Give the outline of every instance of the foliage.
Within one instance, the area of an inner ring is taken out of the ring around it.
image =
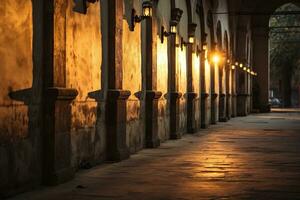
[[[287,73],[293,81],[292,85],[298,85],[300,82],[300,66],[299,68],[300,62],[300,14],[288,15],[276,15],[276,12],[289,11],[300,11],[300,8],[292,4],[287,4],[276,10],[275,14],[270,19],[270,50],[271,72],[271,79],[275,80]],[[284,28],[277,28],[282,27]]]

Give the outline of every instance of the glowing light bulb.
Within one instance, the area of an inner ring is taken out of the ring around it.
[[[213,55],[212,60],[214,64],[218,64],[220,61],[220,56],[218,54],[214,54],[216,55]]]

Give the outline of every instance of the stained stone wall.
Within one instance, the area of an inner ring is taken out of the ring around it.
[[[41,174],[41,159],[40,155],[41,149],[39,114],[39,108],[38,103],[40,99],[33,90],[33,31],[32,2],[29,0],[2,0],[0,6],[0,77],[1,81],[0,88],[0,180],[0,200],[4,196],[13,194],[17,190],[22,191],[30,188],[34,185],[40,182]]]
[[[16,0],[11,1],[3,1],[0,6],[1,17],[0,24],[0,70],[1,68],[0,77],[1,81],[0,88],[0,144],[5,140],[12,140],[27,137],[28,135],[28,107],[21,101],[17,101],[11,98],[8,94],[22,89],[31,88],[32,84],[32,71],[33,67],[32,54],[32,8],[31,1],[25,0],[20,1]]]
[[[162,142],[167,140],[168,138],[169,140],[169,123],[168,125],[169,120],[168,99],[167,95],[168,89],[168,58],[167,60],[168,54],[168,40],[165,36],[163,43],[161,43],[161,40],[159,36],[157,36],[158,41],[157,46],[157,90],[162,92],[162,96],[159,101],[158,110],[158,128],[159,136]]]
[[[70,0],[68,2],[66,21],[66,73],[67,87],[77,89],[78,91],[78,96],[72,104],[71,140],[72,142],[72,163],[75,168],[82,167],[85,163],[89,162],[93,163],[98,162],[104,159],[105,147],[105,134],[103,126],[103,114],[99,111],[104,103],[103,101],[98,104],[91,94],[96,91],[101,90],[101,73],[102,55],[101,20],[100,1],[94,4],[90,4],[88,13],[85,15],[73,12],[74,2]]]
[[[123,20],[123,77],[123,89],[131,91],[131,94],[127,102],[127,144],[130,149],[130,153],[134,153],[143,148],[144,139],[143,122],[143,113],[141,112],[141,108],[142,92],[142,74],[141,51],[141,24],[136,24],[134,31],[129,31],[129,24],[127,20]]]
[[[121,161],[145,147],[145,142],[158,146],[160,142],[147,140],[148,133],[156,129],[161,143],[171,138],[170,125],[178,126],[180,136],[188,132],[189,109],[188,95],[197,94],[192,108],[195,131],[200,131],[201,123],[201,93],[211,94],[211,78],[215,80],[215,91],[219,90],[219,68],[211,63],[210,56],[213,51],[213,43],[212,39],[216,39],[216,21],[220,21],[222,28],[222,38],[226,30],[230,34],[229,18],[215,15],[212,33],[207,25],[207,14],[209,9],[219,12],[227,10],[226,1],[220,1],[217,7],[208,0],[203,1],[204,20],[200,17],[196,7],[198,1],[191,1],[191,11],[186,0],[160,0],[156,6],[155,21],[144,20],[132,29],[131,14],[133,8],[140,16],[142,4],[139,0],[125,0],[123,5],[118,0],[89,2],[86,14],[80,14],[73,11],[74,1],[55,0],[52,5],[47,1],[33,0],[34,10],[29,0],[3,0],[0,6],[0,46],[0,114],[0,197],[16,193],[45,183],[43,175],[54,179],[50,184],[55,184],[69,180],[72,176],[73,172],[82,168],[88,168],[106,161]],[[161,36],[161,27],[169,32],[172,6],[184,10],[178,25],[176,36]],[[153,55],[146,58],[153,59],[152,66],[144,63],[147,52],[144,52],[150,40],[155,41]],[[195,44],[188,46],[188,23],[196,23]],[[156,30],[152,38],[145,34],[145,27],[149,27],[149,22],[153,23],[151,30]],[[153,73],[153,81],[147,86],[152,91],[146,91],[147,73]],[[178,92],[182,93],[178,105],[169,105]],[[211,106],[209,102],[204,111],[207,115],[207,125],[211,117]],[[170,115],[171,106],[178,113],[175,121]],[[201,75],[204,75],[205,91],[201,89]],[[201,51],[205,40],[208,45],[208,52]],[[207,37],[202,36],[201,24],[203,24]],[[175,80],[170,76],[173,66],[175,70]],[[215,76],[211,77],[211,70],[215,67]],[[150,116],[152,120],[146,121],[146,116]],[[225,76],[222,86],[225,91]],[[146,93],[149,98],[146,105]],[[212,95],[206,101],[211,102]],[[153,129],[147,132],[145,127]],[[218,100],[215,105],[218,110]],[[156,101],[161,92],[162,96]],[[55,12],[48,12],[53,8]],[[176,37],[176,44],[172,41]]]
[[[201,98],[201,91],[200,72],[200,55],[198,55],[195,53],[193,53],[192,56],[192,74],[193,86],[193,90],[197,95],[195,99],[195,104],[194,108],[195,114],[194,112],[195,118],[195,122],[196,126],[195,126],[197,130],[199,130],[201,126],[200,111],[201,113],[201,106],[200,102]]]

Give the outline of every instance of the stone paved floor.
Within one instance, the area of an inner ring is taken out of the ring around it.
[[[188,135],[177,141],[169,141],[165,143],[158,149],[144,150],[133,156],[128,160],[120,163],[110,164],[105,164],[87,171],[83,171],[77,174],[74,180],[66,184],[51,188],[42,189],[16,197],[15,200],[117,200],[188,200],[195,199],[200,200],[251,199],[272,200],[281,199],[285,200],[300,199],[300,112],[288,112],[284,113],[276,111],[276,113],[251,115],[243,118],[236,118],[227,123],[222,123],[193,135]]]

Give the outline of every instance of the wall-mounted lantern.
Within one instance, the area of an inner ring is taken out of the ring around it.
[[[170,24],[170,30],[168,33],[162,25],[161,30],[161,35],[160,33],[161,39],[161,43],[165,42],[164,41],[164,37],[168,37],[172,35],[176,35],[177,31],[177,22],[175,21],[171,21]]]
[[[202,50],[203,52],[207,51],[208,47],[206,42],[203,42],[202,46]]]
[[[239,62],[235,62],[235,66],[239,66]]]
[[[253,76],[257,76],[258,74],[256,72],[252,71],[249,73]]]
[[[132,9],[131,17],[131,21],[130,30],[133,31],[134,31],[134,28],[136,23],[140,23],[142,20],[152,17],[153,12],[152,9],[152,2],[150,1],[145,1],[144,3],[143,1],[142,8],[142,14],[141,16],[137,15],[136,16],[136,12],[135,9]]]
[[[198,25],[194,23],[190,23],[188,26],[188,44],[194,44],[195,42],[195,33],[197,26]]]
[[[195,37],[193,36],[189,36],[188,39],[188,44],[194,44],[195,41]]]
[[[75,6],[73,7],[73,11],[78,13],[85,14],[87,13],[88,3],[94,3],[100,0],[74,0]]]
[[[183,49],[184,48],[182,47],[187,46],[188,43],[184,41],[183,37],[181,37],[180,40],[180,46],[182,51]]]
[[[241,64],[240,62],[239,67],[244,69],[245,68],[242,62]]]
[[[233,70],[235,70],[236,66],[234,65],[232,65],[231,68]]]

